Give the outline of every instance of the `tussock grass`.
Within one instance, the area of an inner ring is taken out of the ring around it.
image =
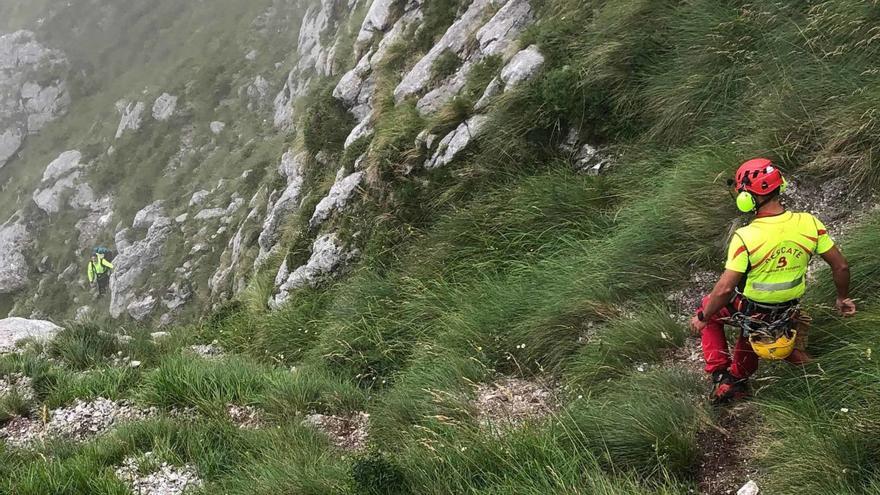
[[[249,361],[234,357],[215,360],[205,360],[195,359],[189,356],[171,356],[163,361],[159,367],[144,376],[139,398],[149,404],[165,407],[196,407],[210,412],[229,403],[244,404],[252,404],[257,402],[260,394],[267,388],[273,375],[282,373]]]

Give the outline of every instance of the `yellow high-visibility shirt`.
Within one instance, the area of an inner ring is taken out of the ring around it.
[[[101,275],[108,269],[113,270],[114,266],[108,261],[101,256],[99,256],[97,262],[89,261],[87,270],[87,274],[89,282],[93,282],[97,275]]]
[[[747,274],[743,295],[750,300],[761,303],[772,304],[784,303],[801,297],[805,291],[805,277],[812,254],[823,254],[833,247],[834,243],[822,222],[809,213],[786,212],[777,216],[756,218],[748,225],[737,230],[730,242],[725,269]]]

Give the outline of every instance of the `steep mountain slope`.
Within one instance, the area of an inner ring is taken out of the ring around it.
[[[65,8],[52,2],[0,3],[7,32],[26,27],[53,63],[49,76],[8,76],[23,102],[25,82],[71,97],[0,169],[4,186],[0,208],[11,217],[0,232],[6,305],[16,316],[79,317],[47,343],[33,342],[0,357],[0,493],[123,493],[176,479],[206,493],[729,493],[753,478],[768,493],[877,493],[880,422],[876,377],[878,241],[876,88],[878,7],[870,3],[777,1],[764,4],[713,1],[427,0],[118,3],[72,0]],[[708,408],[697,346],[684,329],[685,319],[719,270],[729,231],[739,223],[723,182],[740,160],[770,155],[794,182],[787,204],[819,213],[851,260],[859,316],[843,320],[831,311],[833,289],[827,271],[817,265],[804,303],[815,319],[810,345],[818,363],[799,368],[763,362],[752,401],[727,411]],[[82,285],[85,253],[97,242],[118,250],[111,298],[95,301]],[[18,109],[11,128],[31,131]]]

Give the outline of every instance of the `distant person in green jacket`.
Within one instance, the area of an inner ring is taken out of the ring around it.
[[[99,254],[92,254],[87,269],[87,274],[90,284],[96,283],[99,298],[105,293],[109,283],[109,278],[114,268],[111,262],[107,261],[103,255]]]

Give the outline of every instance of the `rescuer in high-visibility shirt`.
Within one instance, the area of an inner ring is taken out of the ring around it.
[[[113,264],[105,259],[103,255],[93,253],[88,264],[87,274],[90,284],[94,283],[97,286],[98,296],[102,296],[106,291],[109,284],[109,278],[114,268]]]
[[[830,266],[837,293],[836,306],[842,315],[849,316],[856,312],[856,306],[849,296],[850,273],[847,260],[835,245],[822,222],[811,214],[786,211],[779,197],[787,184],[781,173],[768,159],[758,158],[746,162],[740,166],[732,183],[737,191],[737,207],[744,212],[753,212],[756,216],[750,224],[737,230],[731,239],[724,271],[711,293],[704,298],[700,309],[691,321],[691,330],[701,335],[706,372],[712,374],[714,386],[711,397],[714,403],[722,403],[748,396],[748,377],[757,370],[759,359],[784,359],[797,365],[811,360],[805,349],[808,317],[800,313],[798,301],[805,291],[807,269],[812,256],[818,253]],[[735,317],[752,318],[751,322],[784,332],[765,340],[758,340],[752,336],[740,334],[731,359],[724,333],[724,321]]]

